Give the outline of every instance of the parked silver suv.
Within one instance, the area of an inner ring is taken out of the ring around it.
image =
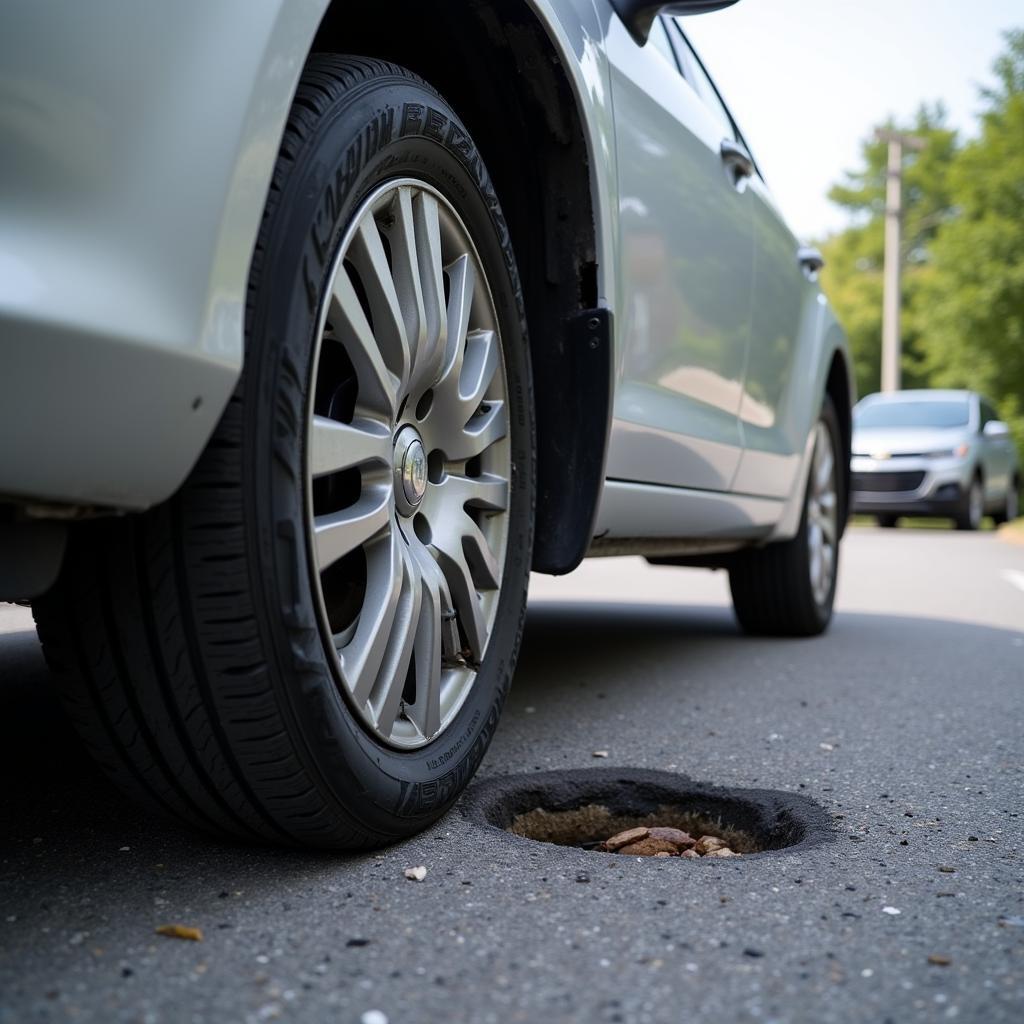
[[[224,835],[335,848],[366,848],[422,829],[449,808],[478,765],[494,732],[517,657],[530,571],[568,573],[586,555],[630,554],[728,570],[739,621],[747,631],[800,636],[821,632],[830,619],[847,504],[852,383],[846,343],[815,281],[821,256],[799,245],[781,218],[742,134],[674,16],[726,3],[635,0],[399,0],[382,9],[341,0],[6,2],[0,36],[0,599],[31,599],[48,660],[61,677],[70,714],[106,769],[127,791],[183,821]]]
[[[1020,474],[1016,450],[1007,424],[999,420],[992,405],[978,394],[969,391],[909,390],[866,396],[854,409],[852,477],[854,511],[875,515],[882,526],[892,527],[900,515],[952,517],[960,529],[977,530],[987,512],[999,523],[1018,517]]]

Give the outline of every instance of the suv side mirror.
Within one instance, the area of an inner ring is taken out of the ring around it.
[[[1010,438],[1009,426],[1005,422],[997,420],[991,420],[984,424],[982,433],[987,438],[994,440],[1002,440]]]
[[[612,5],[638,44],[642,46],[646,43],[655,18],[662,12],[680,16],[707,13],[730,6],[738,0],[679,0],[669,3],[652,0],[611,0]]]

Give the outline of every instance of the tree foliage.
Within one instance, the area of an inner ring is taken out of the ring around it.
[[[935,385],[972,387],[992,397],[1002,417],[1012,424],[1019,447],[1024,448],[1024,30],[1007,34],[1008,48],[995,64],[998,86],[982,93],[986,104],[980,135],[960,150],[951,168],[950,181],[958,212],[938,234],[930,250],[932,265],[925,292],[922,319],[925,340],[923,365],[929,381]]]
[[[1006,48],[993,67],[996,84],[980,93],[984,107],[979,135],[963,144],[947,125],[943,105],[922,106],[912,123],[888,125],[924,137],[925,150],[907,156],[904,177],[902,316],[904,386],[970,387],[990,396],[1024,448],[1024,29],[1006,33]],[[822,243],[827,263],[822,282],[850,338],[861,395],[876,390],[879,384],[886,165],[886,144],[871,139],[862,146],[862,165],[831,190],[830,198],[851,213],[851,226]]]

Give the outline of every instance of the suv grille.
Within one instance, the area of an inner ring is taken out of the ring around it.
[[[897,472],[854,473],[852,477],[852,489],[857,492],[882,493],[908,492],[917,490],[923,481],[925,476],[924,471],[913,471]]]

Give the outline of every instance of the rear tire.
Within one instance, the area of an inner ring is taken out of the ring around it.
[[[967,490],[961,498],[960,506],[955,517],[956,529],[963,531],[975,531],[980,529],[984,515],[984,493],[981,477],[975,476]]]
[[[995,523],[999,525],[1016,520],[1020,514],[1020,479],[1015,477],[1010,483],[1002,510],[994,514]]]
[[[842,490],[844,476],[838,469],[842,463],[841,434],[837,415],[831,399],[826,395],[816,429],[817,434],[798,533],[792,539],[741,553],[730,566],[729,577],[735,613],[744,632],[757,635],[790,636],[810,636],[822,633],[831,620],[839,562],[839,539],[845,502]]]
[[[169,502],[145,514],[84,524],[76,530],[58,584],[34,608],[45,653],[61,677],[70,713],[99,762],[127,792],[183,822],[222,836],[335,849],[368,848],[408,836],[442,816],[472,776],[495,730],[518,651],[532,548],[534,447],[532,396],[522,297],[505,222],[481,159],[457,116],[434,90],[403,68],[366,59],[314,56],[302,77],[279,157],[250,273],[244,375],[215,433],[186,483]]]

